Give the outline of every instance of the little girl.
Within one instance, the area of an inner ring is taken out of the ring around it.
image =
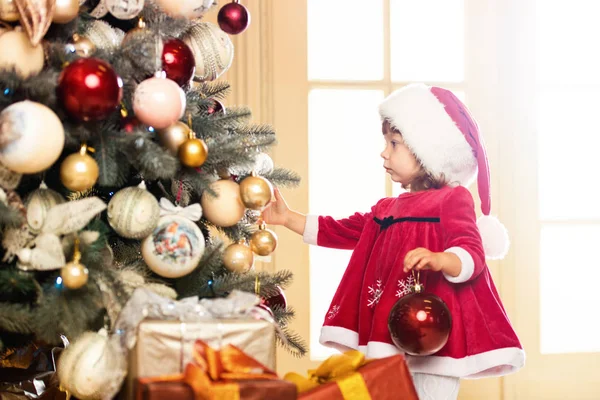
[[[491,206],[489,172],[486,154],[477,126],[464,104],[448,90],[419,84],[406,86],[387,97],[379,107],[386,146],[381,155],[386,172],[409,191],[395,198],[383,198],[367,213],[357,213],[340,221],[326,216],[305,216],[289,209],[280,193],[275,191],[275,201],[262,213],[266,223],[283,225],[302,235],[307,243],[327,247],[353,250],[352,256],[326,316],[319,341],[323,344],[343,350],[360,349],[369,358],[379,358],[401,353],[391,340],[387,323],[390,310],[397,300],[408,293],[414,270],[419,271],[425,291],[439,296],[448,306],[452,316],[452,328],[448,342],[438,353],[427,357],[406,356],[420,399],[454,399],[458,396],[459,379],[499,376],[514,372],[524,365],[525,354],[504,310],[484,258],[502,258],[509,247],[506,231],[497,219],[489,216]],[[476,221],[473,198],[466,188],[477,177],[483,217]]]

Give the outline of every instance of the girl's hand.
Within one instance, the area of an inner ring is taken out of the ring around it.
[[[428,269],[435,271],[441,271],[443,267],[443,259],[444,253],[440,253],[432,252],[424,248],[417,248],[408,252],[404,260],[404,272],[407,273],[414,269],[418,271]]]
[[[277,188],[274,188],[274,198],[265,208],[262,213],[262,217],[265,223],[273,225],[285,225],[288,221],[290,210],[285,200]]]

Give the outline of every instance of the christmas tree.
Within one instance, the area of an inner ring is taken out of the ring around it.
[[[235,1],[220,8],[219,27],[200,18],[216,5],[214,1],[72,0],[0,0],[0,142],[0,228],[2,232],[2,262],[0,266],[0,353],[32,343],[58,344],[62,334],[73,340],[86,331],[110,328],[134,289],[142,286],[168,298],[223,297],[235,289],[260,294],[285,332],[289,349],[300,355],[307,351],[302,340],[285,328],[294,311],[286,305],[282,289],[293,279],[289,271],[259,272],[252,267],[256,258],[270,254],[276,245],[276,236],[260,222],[260,211],[270,200],[273,186],[295,185],[300,180],[295,173],[274,166],[266,152],[277,142],[271,126],[251,124],[251,111],[244,107],[224,107],[222,101],[229,92],[229,84],[217,80],[230,66],[235,52],[229,34],[239,34],[250,24],[246,8]]]

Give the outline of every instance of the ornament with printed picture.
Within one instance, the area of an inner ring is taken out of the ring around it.
[[[195,64],[195,80],[200,81],[212,81],[218,78],[229,69],[232,63],[234,55],[234,47],[232,42],[228,35],[217,26],[208,22],[199,22],[193,26],[183,40],[190,48],[194,54]]]
[[[62,352],[58,361],[57,372],[61,390],[67,393],[67,399],[72,395],[81,400],[93,400],[114,398],[126,373],[126,362],[117,343],[106,335],[105,329],[98,332],[86,332],[77,338]]]
[[[92,57],[88,58],[79,58],[64,68],[60,75],[57,90],[60,103],[70,116],[81,121],[102,120],[116,110],[121,101],[123,83],[121,78],[116,73],[111,65],[100,59]]]
[[[121,190],[114,194],[108,205],[107,215],[110,226],[122,237],[130,239],[141,239],[147,237],[156,228],[160,215],[160,208],[157,200],[146,188],[145,182],[143,181],[136,187],[128,187]]]
[[[74,245],[74,252],[72,261],[68,263],[61,269],[60,276],[65,287],[71,290],[81,289],[87,283],[89,274],[88,269],[80,262],[81,258],[81,255],[79,247],[79,238],[76,238]]]
[[[87,152],[93,150],[84,144],[81,147],[79,152],[70,155],[63,160],[60,169],[60,177],[61,181],[66,188],[72,191],[76,192],[88,190],[94,186],[99,176],[99,168],[97,163]]]
[[[78,16],[79,12],[79,0],[55,0],[55,7],[54,12],[52,16],[52,23],[65,24],[72,21]]]
[[[166,78],[166,74],[162,71],[156,73],[154,77],[145,80],[140,83],[135,90],[133,100],[133,109],[136,116],[142,123],[153,127],[156,129],[165,129],[177,122],[184,114],[186,107],[186,100],[185,93],[178,84],[171,80]]]
[[[231,244],[226,248],[223,254],[223,262],[225,267],[231,272],[242,274],[251,270],[254,264],[254,254],[248,245],[243,241]]]
[[[260,256],[267,256],[274,252],[277,246],[278,239],[276,234],[271,230],[266,228],[266,224],[261,220],[257,223],[259,224],[258,229],[252,235],[250,239],[250,247],[254,253]]]
[[[20,16],[18,10],[16,6],[15,0],[0,0],[0,20],[7,22],[14,22],[18,21]]]
[[[173,17],[180,17],[190,19],[196,19],[201,17],[218,3],[214,0],[156,0],[156,2],[163,11]]]
[[[217,226],[222,227],[230,227],[235,225],[243,218],[245,211],[245,207],[241,200],[239,185],[234,181],[227,179],[221,179],[210,184],[210,189],[218,195],[214,196],[206,190],[202,195],[201,202],[205,219]]]
[[[188,45],[181,40],[173,38],[164,42],[161,60],[162,60],[162,67],[166,74],[166,77],[176,82],[179,86],[184,87],[189,85],[194,75],[195,67],[195,62],[194,55]]]
[[[24,204],[26,208],[26,219],[30,230],[34,233],[39,233],[48,214],[48,213],[54,206],[65,203],[66,200],[57,192],[48,188],[43,180],[39,188],[30,193]]]
[[[167,278],[178,278],[186,275],[196,269],[204,251],[204,236],[196,223],[202,216],[202,208],[198,203],[185,207],[176,206],[163,197],[160,201],[160,218],[156,227],[150,236],[146,237],[142,243],[142,257],[150,269],[160,276]]]
[[[113,15],[116,19],[127,20],[131,19],[135,17],[143,10],[145,2],[144,0],[104,0],[105,5],[109,13]]]
[[[178,154],[179,148],[190,136],[192,132],[189,126],[181,121],[177,121],[177,122],[168,127],[164,129],[158,130],[158,134],[159,140],[162,146],[168,150],[172,155],[177,156]]]
[[[251,175],[243,179],[240,183],[240,192],[242,201],[247,208],[251,210],[261,210],[268,205],[273,197],[273,187],[269,181],[264,178],[259,176],[253,171]]]
[[[20,16],[20,23],[25,29],[32,45],[38,45],[47,32],[51,24],[56,4],[56,0],[14,0]]]
[[[231,35],[236,35],[242,33],[248,28],[251,19],[250,14],[246,7],[241,4],[239,0],[233,0],[232,2],[225,5],[219,10],[218,17],[218,22],[221,29],[225,32]]]
[[[451,331],[452,319],[449,309],[442,299],[435,295],[424,292],[424,286],[419,283],[419,272],[413,280],[412,293],[403,296],[393,305],[388,318],[388,328],[393,342],[404,353],[414,356],[426,356],[434,354],[441,350],[447,342]]]
[[[40,103],[27,100],[11,104],[0,113],[0,161],[5,166],[15,172],[25,174],[39,173],[51,167],[58,159],[63,150],[65,138],[63,126],[57,115],[50,108]]]
[[[95,44],[89,39],[87,37],[74,34],[70,42],[66,45],[66,49],[68,53],[74,53],[81,57],[86,58],[91,56],[95,53],[97,49]]]
[[[15,70],[20,77],[25,78],[36,75],[43,69],[44,63],[44,50],[42,44],[32,45],[27,35],[19,25],[13,29],[5,28],[0,25],[0,54],[0,70]]]

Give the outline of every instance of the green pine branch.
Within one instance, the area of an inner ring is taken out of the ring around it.
[[[17,210],[7,205],[0,201],[0,231],[4,228],[17,228],[21,226],[24,222],[22,214]]]

